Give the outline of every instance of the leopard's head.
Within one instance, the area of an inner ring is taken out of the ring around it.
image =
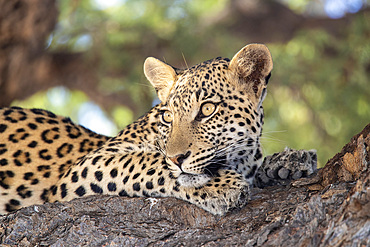
[[[232,59],[216,58],[182,70],[174,68],[154,58],[148,58],[145,62],[144,67],[145,75],[154,87],[161,102],[158,117],[158,126],[161,136],[158,140],[158,144],[173,168],[180,184],[184,186],[201,186],[208,182],[212,176],[217,176],[219,169],[231,169],[243,174],[245,179],[252,180],[262,161],[262,156],[259,139],[260,139],[263,121],[263,112],[262,103],[266,94],[266,87],[273,65],[271,55],[267,47],[260,44],[250,44],[241,49]]]

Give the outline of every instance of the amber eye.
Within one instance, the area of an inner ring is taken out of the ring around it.
[[[209,102],[204,104],[201,107],[201,112],[203,116],[203,117],[207,117],[214,113],[216,109],[216,105],[212,103]]]
[[[173,114],[169,111],[164,111],[162,115],[162,120],[166,123],[168,124],[172,122],[173,118]]]

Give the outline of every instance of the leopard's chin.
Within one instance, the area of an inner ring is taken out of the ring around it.
[[[177,180],[180,185],[180,186],[187,187],[193,187],[198,188],[203,186],[208,183],[211,179],[210,176],[209,176],[205,174],[197,174],[181,173]]]

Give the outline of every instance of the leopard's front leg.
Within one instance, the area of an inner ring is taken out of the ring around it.
[[[203,186],[199,187],[186,187],[180,186],[178,187],[179,191],[174,196],[194,204],[216,215],[223,215],[229,211],[230,209],[243,207],[247,202],[249,198],[249,184],[245,181],[241,175],[231,170],[219,170],[219,176],[214,177],[207,183]]]

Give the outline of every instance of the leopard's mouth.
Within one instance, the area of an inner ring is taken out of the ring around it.
[[[167,163],[171,166],[173,174],[177,178],[177,182],[183,187],[189,187],[187,188],[194,187],[196,188],[204,186],[206,183],[210,181],[211,177],[207,174],[194,174],[187,172],[183,171],[183,169],[178,166],[173,162],[169,159],[166,159]]]
[[[204,173],[210,176],[215,177],[213,176],[218,176],[218,171],[228,166],[227,163],[227,159],[226,155],[221,155],[223,156],[214,156],[207,164],[204,169]]]
[[[197,167],[203,167],[197,171],[199,172],[194,172],[188,171],[181,166],[176,165],[171,159],[167,158],[166,160],[167,162],[171,167],[174,173],[175,174],[176,174],[178,178],[181,176],[189,178],[196,179],[200,177],[204,178],[206,177],[208,178],[218,176],[218,171],[228,166],[227,164],[227,160],[226,155],[221,155],[223,156],[215,156],[207,160],[203,160],[202,163],[197,164]]]

